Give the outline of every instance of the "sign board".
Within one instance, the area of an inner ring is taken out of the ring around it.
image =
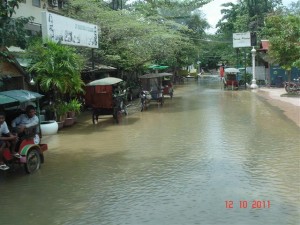
[[[245,47],[251,47],[251,37],[250,32],[247,32],[243,33],[233,33],[233,46],[234,48]]]
[[[79,46],[83,46],[93,48],[98,48],[98,29],[97,25],[87,23],[62,16],[53,13],[47,12],[42,12],[42,32],[43,38],[51,39],[56,42],[60,42],[62,44]]]

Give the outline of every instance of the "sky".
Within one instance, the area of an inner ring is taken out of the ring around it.
[[[217,23],[222,17],[221,12],[220,12],[222,8],[221,5],[224,3],[231,2],[235,3],[238,1],[236,0],[231,0],[233,1],[227,0],[213,0],[213,1],[207,4],[201,8],[203,12],[206,16],[206,18],[209,24],[213,27],[206,31],[211,34],[215,33],[216,29],[215,26]],[[282,0],[283,5],[287,6],[291,3],[297,1],[295,0]]]

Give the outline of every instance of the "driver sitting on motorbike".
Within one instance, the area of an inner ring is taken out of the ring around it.
[[[7,141],[12,141],[13,148],[15,145],[15,141],[17,140],[17,136],[11,134],[5,121],[5,114],[2,112],[0,112],[0,169],[2,170],[6,170],[10,168],[3,162],[3,151],[7,144]],[[12,148],[13,155],[18,158],[21,158],[20,154],[19,154],[13,151],[16,149]]]
[[[11,125],[14,130],[17,131],[18,134],[20,134],[24,133],[25,129],[30,127],[38,125],[39,121],[38,117],[36,115],[36,111],[34,107],[35,106],[29,105],[26,108],[26,114],[22,114],[13,120]]]

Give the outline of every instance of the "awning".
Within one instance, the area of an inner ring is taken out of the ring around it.
[[[169,66],[157,65],[154,64],[154,65],[149,66],[148,68],[157,70],[169,68]]]
[[[103,71],[113,71],[117,69],[117,68],[114,67],[101,64],[95,64],[93,69],[93,66],[91,64],[87,64],[89,65],[86,65],[82,71],[83,72],[88,72]]]
[[[138,77],[141,79],[147,79],[156,78],[169,76],[173,76],[173,74],[171,73],[152,73],[150,74],[145,74],[141,76]]]
[[[257,51],[268,51],[269,49],[269,41],[267,40],[261,40],[260,49],[257,49]]]
[[[6,91],[0,92],[0,104],[4,104],[17,103],[21,103],[31,101],[33,101],[37,99],[39,99],[44,96],[38,93],[25,90],[9,90],[11,91]]]

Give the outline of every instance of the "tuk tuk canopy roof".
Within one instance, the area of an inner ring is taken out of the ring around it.
[[[10,104],[17,103],[22,103],[30,101],[34,101],[43,97],[44,96],[38,93],[26,90],[12,90],[8,91],[0,92],[0,105]]]
[[[162,77],[173,76],[173,74],[171,73],[152,73],[150,74],[145,74],[141,76],[138,77],[141,79],[146,79],[157,78]]]
[[[111,85],[116,84],[123,81],[122,79],[113,77],[106,77],[108,78],[104,78],[96,80],[95,80],[87,84],[86,86],[90,86],[105,85]]]
[[[235,68],[225,68],[225,73],[239,73],[240,72],[239,69]]]

